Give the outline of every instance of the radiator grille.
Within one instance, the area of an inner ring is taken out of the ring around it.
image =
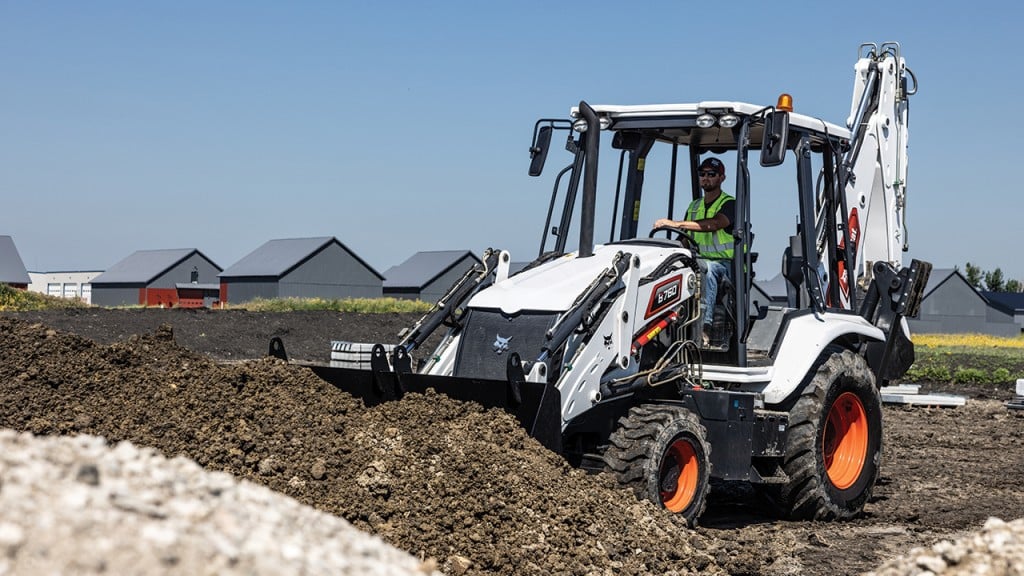
[[[532,363],[539,355],[542,347],[546,341],[545,334],[558,317],[554,312],[532,313],[523,313],[512,316],[507,316],[497,311],[481,310],[470,310],[460,342],[454,370],[458,377],[505,380],[507,360],[512,351],[518,353],[523,361]]]

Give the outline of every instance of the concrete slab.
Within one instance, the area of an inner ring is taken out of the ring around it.
[[[882,392],[881,397],[883,403],[924,406],[951,407],[956,407],[965,405],[966,401],[966,397],[947,394],[918,394],[890,393]]]
[[[879,389],[881,393],[902,394],[919,394],[920,385],[918,384],[902,383],[902,384],[886,386]]]
[[[963,406],[966,402],[966,397],[948,394],[920,394],[920,384],[903,383],[898,385],[882,387],[880,391],[882,402],[888,404],[952,407]]]

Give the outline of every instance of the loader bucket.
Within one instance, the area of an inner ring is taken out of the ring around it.
[[[555,387],[547,383],[466,378],[422,374],[340,368],[322,365],[307,365],[322,379],[362,400],[369,407],[393,400],[399,400],[406,392],[422,393],[431,388],[454,399],[479,403],[485,408],[500,408],[514,415],[529,434],[550,450],[562,454],[560,393]]]

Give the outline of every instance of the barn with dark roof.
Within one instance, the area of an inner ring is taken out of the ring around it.
[[[436,302],[468,270],[482,261],[469,250],[453,250],[451,251],[424,251],[415,253],[404,262],[385,271],[384,295],[397,298],[422,300],[428,302]]]
[[[383,276],[334,237],[316,237],[311,238],[277,239],[268,241],[220,273],[220,300],[225,303],[242,303],[258,298],[318,298],[333,299],[356,298],[381,298],[383,291]]]
[[[31,281],[23,262],[19,254],[11,236],[0,236],[0,284],[4,284],[21,289],[26,290]]]
[[[1014,321],[1013,313],[992,305],[984,295],[972,286],[957,269],[933,269],[925,288],[918,319],[907,319],[912,333],[979,333],[1000,336],[1014,336],[1020,333],[1020,328]]]
[[[998,292],[986,291],[981,294],[987,299],[991,306],[1006,313],[1011,315],[1022,332],[1024,332],[1024,293],[1016,292]]]
[[[92,303],[101,306],[112,306],[135,305],[168,307],[179,305],[178,285],[208,283],[213,282],[222,269],[197,249],[160,249],[137,251],[120,261],[92,280]]]

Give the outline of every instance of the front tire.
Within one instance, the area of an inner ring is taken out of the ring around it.
[[[613,473],[620,483],[631,487],[638,498],[648,499],[674,513],[681,514],[692,527],[704,510],[710,485],[710,448],[706,439],[706,430],[695,414],[680,406],[650,404],[631,408],[627,416],[620,419],[618,428],[609,438],[610,444],[604,455],[607,471]]]
[[[783,515],[792,519],[850,519],[861,513],[872,492],[880,472],[882,444],[882,422],[881,401],[874,376],[863,357],[848,350],[832,348],[826,350],[817,368],[790,411],[790,425],[783,467],[790,481],[772,494]]]

